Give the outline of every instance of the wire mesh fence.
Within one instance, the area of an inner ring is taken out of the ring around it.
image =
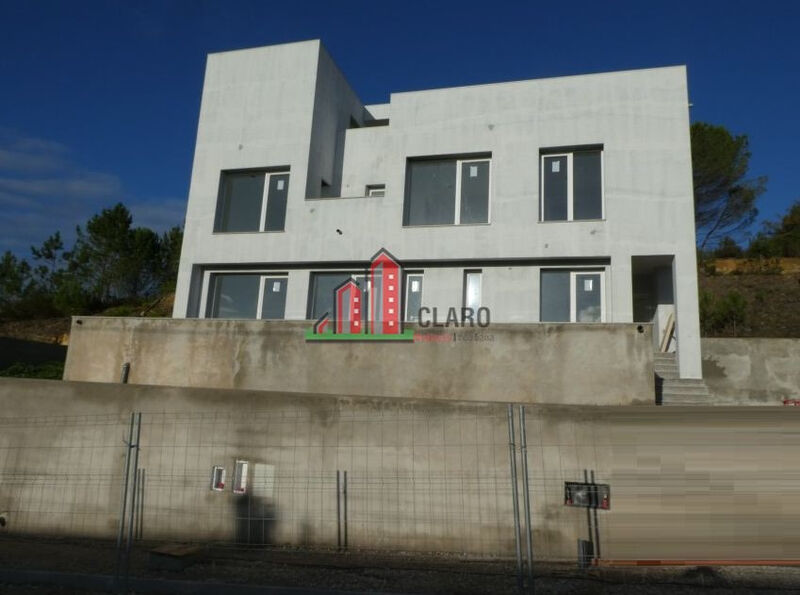
[[[527,407],[525,460],[520,449],[520,411],[515,407],[513,445],[509,448],[509,418],[506,406],[483,403],[285,397],[251,408],[236,407],[142,412],[140,437],[132,439],[130,414],[0,418],[0,535],[79,536],[112,540],[129,535],[147,547],[174,542],[242,548],[277,546],[466,554],[510,559],[527,556],[526,489],[530,504],[532,558],[536,560],[576,560],[578,539],[595,543],[595,558],[704,558],[713,550],[718,557],[781,559],[799,554],[798,514],[785,505],[800,493],[800,477],[787,454],[800,443],[800,435],[784,416],[753,421],[754,413],[728,419],[716,412],[710,422],[691,412],[631,413],[623,408],[609,413]],[[599,483],[611,483],[611,510],[593,512],[565,505],[565,482],[581,482],[593,470]],[[136,452],[126,476],[126,455]]]

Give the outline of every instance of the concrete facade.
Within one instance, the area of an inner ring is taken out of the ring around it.
[[[422,306],[444,309],[462,306],[464,271],[478,269],[482,272],[481,305],[491,309],[493,323],[531,323],[540,321],[540,272],[548,268],[603,271],[604,323],[633,323],[635,259],[654,258],[673,280],[669,306],[676,314],[680,377],[701,378],[688,102],[685,67],[672,67],[391,94],[389,103],[364,107],[318,40],[208,55],[174,311],[175,318],[205,317],[211,272],[246,271],[287,277],[285,319],[302,321],[309,316],[309,287],[314,272],[364,270],[370,256],[383,246],[407,268],[424,273]],[[489,223],[464,225],[403,226],[403,211],[409,158],[477,155],[490,157]],[[603,218],[594,220],[539,221],[541,151],[582,146],[602,147]],[[214,232],[222,172],[256,169],[290,171],[284,231],[228,233]],[[365,196],[367,185],[385,184],[385,196]]]
[[[140,384],[357,395],[381,397],[408,397],[460,400],[601,405],[654,404],[652,339],[650,325],[558,324],[494,324],[487,328],[443,328],[419,329],[414,343],[341,342],[335,345],[306,342],[306,322],[225,320],[178,320],[147,318],[76,317],[73,322],[64,378],[72,381],[117,382],[123,363],[130,363],[129,383]]]
[[[0,379],[0,488],[0,513],[7,520],[0,533],[78,535],[112,538],[116,535],[127,424],[130,410],[143,412],[139,467],[146,472],[142,522],[144,539],[192,542],[237,542],[336,547],[336,470],[348,470],[348,534],[351,548],[472,553],[489,556],[514,556],[514,541],[506,405],[498,403],[411,400],[109,384]],[[800,418],[795,410],[743,407],[576,407],[527,405],[526,413],[535,559],[574,561],[576,540],[587,535],[586,510],[564,506],[564,481],[581,481],[584,469],[594,470],[597,482],[611,485],[611,510],[598,512],[601,559],[796,560],[800,557],[797,500],[800,495],[794,452],[800,445]],[[233,494],[230,488],[234,460],[249,461],[248,494]],[[229,484],[220,492],[210,490],[211,468],[216,465],[227,467]]]
[[[723,403],[749,405],[782,405],[784,400],[800,400],[800,339],[718,338],[704,338],[702,342],[704,378],[715,403]]]

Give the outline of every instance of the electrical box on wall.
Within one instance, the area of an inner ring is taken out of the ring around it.
[[[234,494],[245,494],[247,490],[248,462],[243,460],[236,460],[234,470],[234,474],[232,490]]]
[[[226,471],[224,467],[220,466],[215,466],[212,468],[211,483],[211,490],[216,491],[223,491],[225,486],[226,476]]]
[[[610,486],[607,484],[596,484],[576,482],[565,482],[565,489],[564,502],[566,506],[600,509],[605,510],[610,509]]]

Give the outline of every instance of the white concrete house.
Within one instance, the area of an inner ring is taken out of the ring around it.
[[[674,316],[678,367],[681,378],[701,378],[693,198],[686,69],[680,66],[397,93],[384,105],[363,105],[319,40],[212,54],[208,56],[173,317],[314,320],[330,307],[333,288],[351,275],[361,275],[370,257],[382,246],[400,260],[405,270],[403,311],[406,321],[415,321],[420,308],[489,307],[492,323],[609,323],[654,322],[658,351],[669,320]]]

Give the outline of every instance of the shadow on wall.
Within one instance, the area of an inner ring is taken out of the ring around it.
[[[249,494],[244,494],[237,497],[235,506],[236,516],[236,523],[235,532],[237,544],[258,545],[270,545],[274,543],[275,527],[277,518],[275,506],[271,499],[259,497]]]

